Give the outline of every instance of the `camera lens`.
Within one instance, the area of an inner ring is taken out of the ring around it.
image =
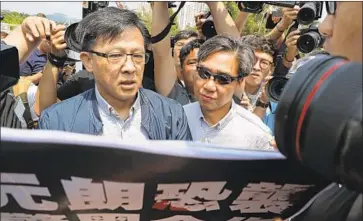
[[[245,7],[253,11],[258,11],[262,8],[263,4],[264,3],[256,2],[243,2]]]
[[[78,23],[74,23],[67,27],[67,28],[65,32],[65,41],[67,45],[68,48],[74,51],[79,52],[81,51],[81,46],[79,42],[77,40],[76,33],[75,31],[78,25]]]
[[[363,173],[363,165],[361,161],[362,145],[362,64],[349,62],[342,58],[324,55],[320,55],[300,67],[286,85],[280,98],[275,117],[275,137],[278,149],[288,158],[298,160],[333,181],[347,183],[345,178],[338,179],[343,170],[345,174],[354,174],[356,187],[362,189]],[[346,158],[349,152],[350,158]]]
[[[316,3],[312,2],[307,2],[309,3],[306,3],[302,6],[297,15],[297,19],[298,23],[305,25],[311,24],[314,20],[316,16],[317,12],[317,8]]]
[[[297,41],[297,46],[298,50],[304,53],[309,53],[321,45],[322,38],[319,33],[318,33],[315,31],[309,31],[309,32],[300,36]]]
[[[202,32],[204,36],[208,39],[216,35],[217,35],[217,33],[215,29],[213,20],[209,19],[211,20],[204,21],[206,22],[202,25]]]
[[[276,102],[278,102],[285,86],[288,81],[288,78],[280,76],[275,76],[268,82],[267,89],[267,93],[269,96],[271,101]]]

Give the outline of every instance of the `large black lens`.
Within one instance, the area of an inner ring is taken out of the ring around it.
[[[216,35],[217,35],[217,33],[215,29],[213,20],[209,19],[211,20],[206,20],[204,24],[202,26],[202,32],[204,36],[208,39]]]
[[[263,4],[262,2],[243,2],[245,7],[249,9],[254,11],[258,11],[262,8]]]
[[[347,184],[354,189],[363,191],[363,165],[360,158],[363,154],[362,133],[362,63],[348,63],[343,58],[320,55],[300,67],[286,85],[277,108],[275,118],[275,137],[278,148],[284,155],[291,159],[296,159],[333,181]]]
[[[75,31],[78,25],[78,23],[74,23],[67,27],[65,34],[65,41],[67,45],[68,48],[74,51],[79,52],[81,51],[81,46],[79,42],[78,42],[76,37],[76,33]]]
[[[297,41],[297,46],[298,50],[304,53],[309,53],[319,46],[322,39],[320,35],[320,34],[315,31],[311,31],[307,33],[300,36]]]
[[[276,76],[269,81],[267,87],[267,93],[270,98],[270,100],[274,102],[278,102],[285,86],[288,80],[286,77],[278,76]]]
[[[317,14],[317,6],[315,2],[310,2],[306,3],[302,6],[297,15],[297,20],[299,24],[307,25],[312,23],[314,20]]]

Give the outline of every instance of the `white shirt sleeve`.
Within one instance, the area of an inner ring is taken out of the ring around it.
[[[30,109],[32,119],[34,120],[32,121],[38,121],[39,119],[39,118],[35,112],[35,107],[36,93],[38,88],[39,87],[34,84],[30,84],[30,85],[27,92],[27,97]]]

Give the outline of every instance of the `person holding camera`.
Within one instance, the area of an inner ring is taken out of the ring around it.
[[[312,169],[328,179],[334,182],[316,195],[302,210],[287,220],[296,221],[308,221],[312,220],[327,221],[363,221],[363,173],[361,160],[362,152],[362,39],[362,10],[363,6],[362,2],[325,2],[327,15],[319,26],[319,31],[326,39],[323,46],[326,52],[333,56],[323,56],[319,58],[315,58],[298,68],[296,75],[291,79],[289,84],[284,88],[285,92],[281,98],[281,103],[277,109],[275,131],[277,145],[280,151],[289,159],[298,161]]]
[[[0,104],[1,114],[1,127],[20,128],[34,128],[33,120],[37,118],[32,112],[32,103],[28,96],[34,88],[29,80],[21,79],[16,84],[9,88],[2,89],[0,96],[1,98]],[[24,63],[36,48],[40,42],[46,39],[46,36],[50,36],[51,29],[56,27],[56,23],[46,18],[28,16],[16,29],[9,33],[9,35],[1,41],[2,46],[5,45],[16,47],[18,54],[19,64]],[[11,78],[18,78],[20,73],[14,73],[16,75]],[[2,82],[8,79],[2,78]],[[22,101],[18,103],[18,97]]]
[[[81,46],[80,58],[87,71],[93,73],[95,78],[95,89],[91,89],[81,94],[51,106],[42,112],[38,125],[40,129],[57,130],[96,135],[108,136],[125,140],[190,140],[190,134],[185,114],[180,104],[153,92],[142,88],[142,81],[144,66],[148,61],[149,55],[146,51],[150,41],[150,36],[145,26],[133,11],[112,7],[106,7],[90,14],[79,23],[75,31],[76,37]],[[49,57],[48,67],[54,69],[63,65],[66,59],[64,53],[65,43],[60,40],[63,33],[59,32],[52,35],[53,50]],[[53,85],[57,83],[54,78]]]

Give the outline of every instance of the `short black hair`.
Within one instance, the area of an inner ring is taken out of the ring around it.
[[[269,54],[274,57],[276,52],[276,46],[272,40],[264,36],[254,35],[247,35],[242,37],[241,36],[241,41],[246,44],[252,47],[254,51],[255,50],[256,50]]]
[[[179,32],[178,32],[173,39],[174,43],[180,40],[188,39],[193,37],[198,38],[198,34],[194,31],[190,30],[183,30]]]
[[[217,35],[209,39],[204,43],[201,46],[198,53],[198,63],[207,59],[211,55],[218,52],[231,52],[236,53],[237,59],[239,64],[237,72],[240,77],[244,77],[251,72],[255,59],[253,48],[248,45],[241,42],[239,38],[234,37],[230,36]]]
[[[204,40],[202,39],[195,39],[189,42],[181,48],[179,56],[181,66],[183,69],[184,62],[186,58],[191,52],[192,50],[198,48],[199,50],[200,46],[204,43]]]
[[[144,39],[144,45],[146,49],[150,43],[150,34],[144,24],[139,18],[136,13],[126,9],[121,9],[114,7],[105,7],[107,8],[100,9],[88,15],[83,19],[79,23],[75,31],[75,35],[77,39],[81,46],[81,51],[87,51],[91,49],[94,45],[97,39],[102,38],[105,40],[109,40],[111,41],[118,36],[127,29],[132,28],[138,28],[140,31]]]

